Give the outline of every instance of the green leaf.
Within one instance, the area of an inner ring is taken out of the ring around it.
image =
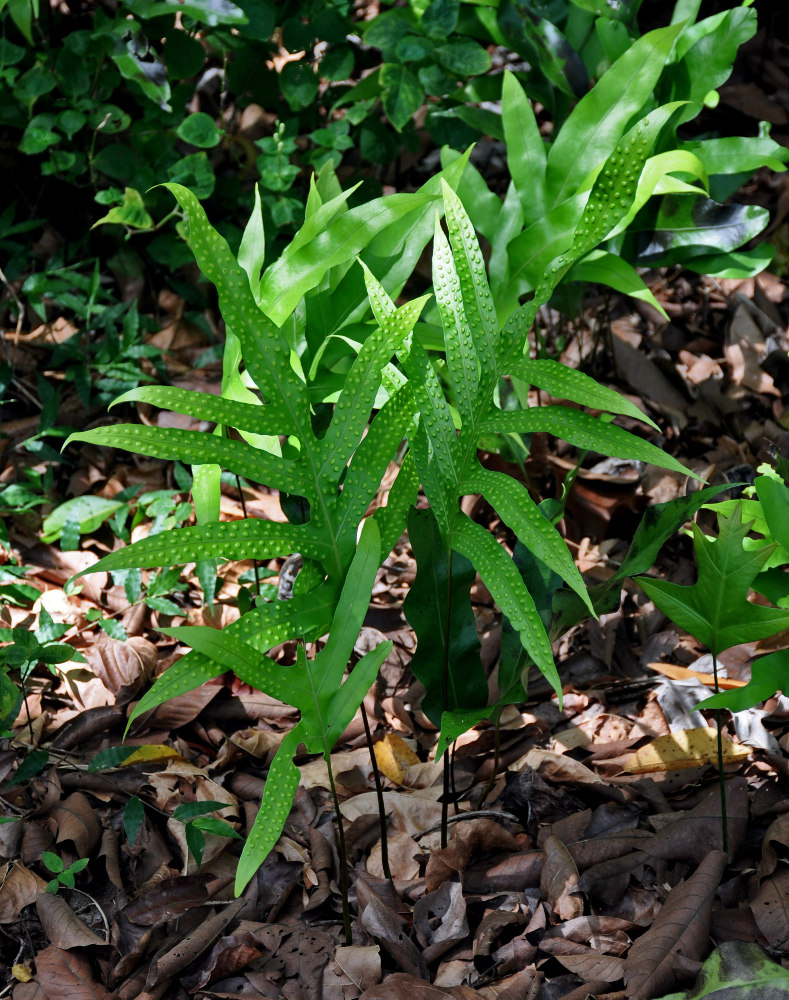
[[[135,0],[133,7],[135,13],[139,18],[158,17],[167,11],[184,13],[213,28],[223,25],[245,25],[249,19],[240,6],[228,0]]]
[[[107,214],[95,222],[91,228],[104,224],[118,224],[139,230],[149,230],[155,226],[152,218],[145,207],[142,195],[135,188],[125,187],[122,204],[111,208]]]
[[[228,808],[229,803],[216,801],[193,801],[195,802],[182,803],[176,807],[172,814],[173,818],[183,822],[187,822],[205,814]]]
[[[491,57],[487,50],[478,42],[470,38],[462,37],[456,37],[442,45],[436,47],[434,54],[439,63],[447,69],[461,77],[465,78],[486,73],[491,69]]]
[[[86,534],[95,531],[117,511],[124,506],[123,502],[96,496],[83,496],[66,501],[56,507],[48,517],[44,519],[42,526],[42,542],[49,544],[57,540],[67,521],[78,524],[80,534]]]
[[[243,442],[178,428],[150,427],[142,425],[118,424],[72,435],[66,440],[66,446],[72,441],[93,443],[194,465],[215,464],[242,477],[276,488],[303,494],[306,488],[299,471],[294,462],[275,457]]]
[[[760,500],[771,538],[780,544],[784,549],[789,550],[789,489],[782,483],[770,476],[758,476],[754,483],[757,495]]]
[[[179,138],[188,144],[202,148],[212,148],[220,142],[222,135],[213,118],[205,112],[194,112],[183,119],[176,129],[176,133]]]
[[[613,578],[616,581],[645,572],[655,564],[658,553],[667,540],[703,506],[729,488],[728,484],[716,486],[709,486],[700,490],[648,508],[644,513],[634,535],[626,556]]]
[[[408,518],[409,539],[417,562],[417,573],[404,603],[403,611],[417,638],[417,648],[411,663],[413,674],[425,685],[426,693],[422,705],[423,712],[436,724],[441,720],[443,712],[465,708],[487,702],[487,686],[479,655],[479,643],[470,597],[470,588],[475,578],[475,567],[462,554],[447,549],[434,513],[431,509],[419,510],[412,508]],[[445,663],[448,671],[445,705],[442,689]]]
[[[292,636],[307,633],[316,628],[324,629],[331,619],[336,597],[333,587],[327,583],[306,594],[295,596],[290,601],[278,601],[255,608],[224,629],[221,634],[252,646],[262,652]],[[156,682],[135,707],[129,719],[128,726],[140,715],[177,696],[193,690],[224,672],[222,665],[197,651],[191,651],[157,678]]]
[[[729,518],[719,515],[719,534],[717,539],[708,539],[697,525],[693,525],[694,546],[698,568],[698,580],[693,586],[682,586],[640,576],[637,581],[647,595],[673,622],[703,643],[715,656],[734,645],[766,638],[789,626],[789,612],[754,604],[747,600],[748,591],[769,555],[770,548],[747,552],[742,545],[750,526],[742,523],[739,505]]]
[[[661,201],[659,211],[644,235],[638,255],[638,262],[651,266],[668,266],[702,254],[728,252],[737,248],[760,233],[769,222],[769,211],[758,206],[733,204],[721,205],[703,196],[667,195]],[[631,232],[636,233],[636,229],[631,226]]]
[[[772,697],[777,692],[786,692],[789,688],[789,650],[780,650],[755,660],[751,665],[751,678],[745,686],[722,691],[704,700],[697,705],[695,709],[727,709],[734,713],[748,710]]]
[[[380,69],[380,79],[383,108],[388,118],[398,131],[402,130],[411,119],[412,115],[420,108],[424,98],[424,92],[418,79],[411,71],[401,64],[384,62]]]
[[[664,319],[669,320],[667,313],[632,265],[618,255],[600,250],[592,252],[572,267],[565,280],[602,284],[631,297],[649,303]]]
[[[518,433],[527,434],[538,432],[547,432],[583,450],[600,452],[613,457],[630,460],[641,461],[701,479],[660,448],[615,425],[565,406],[534,407],[521,411],[502,411],[482,422],[482,432]]]
[[[18,146],[20,152],[30,155],[37,155],[61,141],[62,136],[53,130],[55,115],[50,113],[33,116],[27,125]]]
[[[545,175],[547,160],[546,146],[539,129],[531,103],[514,74],[508,70],[504,73],[502,87],[502,116],[507,153],[507,164],[521,204],[525,221],[532,221],[545,212]]]
[[[462,514],[455,521],[452,538],[454,546],[473,563],[494,599],[520,636],[524,647],[543,674],[547,678],[561,699],[561,683],[553,659],[548,637],[536,607],[513,561],[491,533]]]
[[[696,103],[701,103],[709,92],[721,86],[729,77],[739,46],[755,34],[757,27],[756,11],[743,6],[739,6],[685,27],[677,43],[675,77],[682,89],[683,96]]]
[[[201,866],[205,845],[205,836],[194,823],[190,823],[185,826],[184,832],[188,851],[193,855],[198,870]]]
[[[88,771],[94,773],[122,766],[125,760],[138,750],[138,747],[125,745],[126,746],[109,747],[96,754],[90,761],[88,765]]]
[[[135,401],[143,402],[179,413],[187,414],[197,419],[263,435],[294,432],[295,428],[289,425],[289,414],[282,405],[275,402],[260,404],[247,403],[216,396],[211,393],[186,390],[170,386],[140,386],[126,392],[112,402],[112,406]]]
[[[581,372],[551,359],[534,359],[521,358],[507,364],[507,373],[518,377],[531,385],[541,389],[560,399],[566,399],[587,407],[601,410],[616,414],[626,415],[648,424],[659,431],[658,425],[636,405],[628,400],[618,392],[600,385],[596,380]]]
[[[442,712],[440,722],[440,736],[435,748],[435,755],[434,760],[438,762],[449,747],[461,736],[480,723],[491,718],[497,709],[486,707],[476,709],[460,709]]]
[[[128,800],[124,808],[123,817],[123,825],[129,847],[133,847],[144,819],[144,807],[142,802],[136,795],[132,795]]]
[[[64,869],[64,865],[63,861],[58,855],[48,851],[43,851],[41,855],[41,859],[48,870],[54,874],[60,874]]]
[[[460,0],[430,0],[422,16],[421,24],[423,29],[431,39],[444,39],[450,36],[456,29],[460,8]]]
[[[314,102],[318,92],[319,80],[318,76],[307,62],[299,60],[299,61],[287,61],[279,75],[280,84],[283,94],[291,109],[297,111],[308,107]]]
[[[580,100],[560,130],[548,156],[546,179],[546,197],[549,206],[557,205],[576,191],[584,176],[613,153],[629,121],[642,110],[663,70],[668,56],[681,30],[681,26],[667,26],[650,32],[638,39],[628,50],[600,79],[590,92]]]
[[[299,783],[299,772],[292,760],[303,737],[300,723],[285,737],[271,763],[267,776],[260,808],[242,851],[236,871],[235,894],[240,895],[274,847],[282,832],[293,804],[294,797]]]
[[[480,467],[468,475],[460,485],[460,492],[466,494],[482,493],[502,519],[537,558],[568,583],[584,602],[591,613],[596,614],[585,585],[566,544],[555,528],[535,504],[525,487],[512,477]]]
[[[761,947],[753,942],[736,940],[721,943],[704,962],[692,989],[663,996],[660,1000],[730,1000],[738,996],[745,1000],[777,1000],[789,994],[789,972],[776,962],[770,960]]]

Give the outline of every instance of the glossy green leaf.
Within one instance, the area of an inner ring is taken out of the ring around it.
[[[384,62],[380,69],[380,80],[384,112],[395,127],[401,131],[420,107],[424,98],[424,91],[417,77],[403,64]]]
[[[512,560],[493,535],[464,515],[460,515],[456,520],[452,535],[454,546],[473,563],[497,604],[509,619],[514,629],[520,633],[521,641],[531,658],[561,697],[561,683],[554,663],[549,640],[533,600]]]
[[[559,406],[547,406],[518,411],[501,412],[486,419],[482,425],[482,432],[497,431],[501,433],[523,433],[547,432],[583,450],[600,452],[615,458],[640,461],[679,472],[685,475],[695,475],[683,465],[660,448],[615,425],[577,410]]]
[[[150,427],[141,425],[120,424],[71,435],[66,444],[74,440],[114,447],[163,459],[176,460],[195,465],[212,463],[243,477],[280,489],[302,494],[305,489],[303,478],[295,464],[251,447],[244,442],[177,428]]]
[[[512,180],[518,193],[525,222],[530,222],[545,212],[545,192],[544,185],[547,156],[545,142],[540,132],[531,103],[514,74],[505,70],[502,85],[502,116],[507,152],[507,162]]]
[[[77,574],[77,578],[87,573],[137,568],[152,568],[208,559],[219,559],[226,561],[237,559],[255,559],[266,560],[296,552],[320,561],[327,557],[330,545],[311,524],[293,525],[251,519],[242,521],[224,522],[177,529],[147,537],[107,555],[97,563]]]
[[[786,693],[789,689],[789,650],[783,649],[767,655],[753,661],[751,665],[751,678],[745,686],[721,691],[705,699],[695,707],[700,710],[717,709],[727,709],[733,713],[745,711],[769,699],[778,692]]]
[[[586,604],[591,614],[595,614],[587,589],[564,541],[550,521],[546,518],[531,498],[527,489],[515,479],[507,475],[479,467],[471,472],[459,486],[462,494],[482,494],[525,546],[540,560],[570,585]]]
[[[565,280],[601,284],[636,299],[648,303],[667,321],[670,320],[667,313],[632,265],[618,255],[597,249],[572,266]]]
[[[680,31],[679,26],[667,26],[650,32],[638,39],[579,102],[560,130],[548,156],[546,179],[546,192],[549,205],[557,205],[575,191],[585,175],[614,152],[628,123],[644,106],[664,68],[667,58]]]
[[[240,402],[208,393],[186,390],[171,386],[140,386],[128,391],[113,401],[112,406],[135,401],[143,402],[179,413],[187,414],[197,419],[252,432],[262,435],[291,433],[295,429],[288,423],[289,415],[283,407],[275,402],[260,405]]]
[[[701,254],[726,252],[736,249],[759,234],[769,222],[769,211],[758,206],[731,204],[721,205],[703,196],[667,195],[662,200],[659,211],[642,239],[637,259],[645,264],[666,266]]]
[[[212,116],[204,112],[193,112],[183,119],[175,131],[178,137],[188,144],[204,148],[212,148],[220,142],[221,134]]]
[[[49,544],[57,540],[60,536],[65,524],[69,522],[77,524],[80,534],[86,534],[97,529],[124,505],[121,501],[95,496],[82,496],[60,503],[42,522],[42,542]]]
[[[570,400],[583,406],[616,414],[626,415],[648,424],[658,431],[658,425],[636,405],[628,400],[619,392],[602,386],[594,379],[577,370],[550,359],[535,359],[520,358],[507,365],[507,373],[522,379],[530,384],[547,392],[556,398]]]
[[[771,538],[780,544],[784,549],[789,551],[789,491],[785,484],[770,476],[758,476],[754,483],[757,495],[761,503]]]

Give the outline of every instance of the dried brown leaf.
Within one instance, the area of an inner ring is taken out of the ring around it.
[[[57,836],[55,841],[59,844],[69,840],[73,843],[80,858],[89,857],[101,838],[101,826],[94,810],[87,798],[80,792],[74,792],[52,809],[50,815],[57,827]]]
[[[582,915],[584,906],[582,896],[574,891],[578,888],[578,871],[566,846],[556,836],[550,836],[544,845],[545,859],[540,880],[540,887],[552,908],[562,920],[568,920]]]
[[[247,904],[246,899],[238,899],[207,918],[172,948],[152,962],[146,981],[146,989],[151,990],[159,983],[175,975],[207,949],[222,932],[237,916]]]
[[[76,952],[62,950],[54,945],[51,945],[37,954],[35,959],[37,978],[48,1000],[109,1000],[110,994],[101,983],[94,978],[90,964],[83,956]]]
[[[624,976],[628,1000],[648,1000],[673,988],[686,960],[697,961],[704,957],[708,944],[712,903],[728,858],[722,851],[712,851],[701,863],[693,875],[672,890],[653,924],[633,945],[626,959]]]
[[[106,941],[84,924],[61,895],[42,891],[36,899],[36,908],[39,919],[46,935],[51,944],[66,950],[78,947],[86,947],[94,945],[104,945]]]
[[[771,947],[782,951],[789,949],[789,871],[782,868],[763,879],[756,893],[750,900],[750,906],[757,926]]]
[[[448,1000],[480,1000],[481,994],[466,986],[440,987],[434,986],[411,975],[403,973],[396,973],[387,977],[382,983],[367,990],[362,995],[360,1000]]]
[[[44,880],[28,868],[20,861],[5,864],[0,869],[0,924],[8,924],[17,920],[23,908],[35,902],[36,898],[44,889],[46,884]]]

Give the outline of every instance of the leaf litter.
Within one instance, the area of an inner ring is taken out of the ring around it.
[[[207,621],[194,575],[169,605],[128,601],[123,580],[87,577],[79,594],[63,594],[65,580],[117,544],[105,523],[83,537],[81,552],[36,541],[14,522],[7,554],[30,566],[29,580],[43,595],[32,607],[3,605],[4,624],[34,629],[53,619],[85,660],[32,671],[12,739],[0,751],[0,960],[13,998],[220,998],[489,1000],[677,997],[714,995],[715,982],[788,990],[783,965],[789,966],[789,794],[789,702],[780,696],[726,721],[728,854],[723,850],[711,714],[694,711],[708,691],[710,667],[697,640],[674,629],[637,588],[625,582],[622,608],[562,638],[556,653],[564,687],[564,708],[536,676],[527,702],[502,713],[496,774],[494,732],[484,723],[462,737],[453,748],[455,781],[448,846],[440,847],[441,777],[432,757],[438,733],[419,707],[421,692],[409,669],[416,642],[401,612],[416,566],[407,538],[402,538],[379,572],[356,657],[388,638],[395,643],[365,704],[384,786],[391,881],[385,879],[372,769],[360,713],[339,739],[333,757],[352,868],[353,947],[342,942],[335,821],[324,760],[296,756],[301,782],[282,838],[238,901],[231,892],[240,842],[208,822],[197,863],[193,823],[205,817],[243,835],[254,821],[268,767],[297,713],[225,675],[137,720],[124,742],[124,723],[151,680],[185,650],[159,628],[232,620],[238,595],[255,569],[264,586],[277,587],[283,565],[229,564],[214,621]],[[659,276],[653,288],[673,320],[667,328],[623,307],[614,315],[611,384],[624,386],[679,439],[686,464],[713,482],[746,480],[773,447],[789,453],[783,388],[761,365],[769,337],[786,348],[787,294],[774,286]],[[588,460],[572,492],[565,523],[568,544],[590,583],[605,583],[618,569],[637,516],[651,504],[679,497],[686,486],[677,476],[650,468],[630,470]],[[105,449],[87,447],[73,489],[112,498],[132,484],[149,491],[178,488],[171,467],[127,457],[116,465]],[[471,592],[483,657],[493,685],[501,635],[499,613],[479,579]],[[567,446],[537,442],[527,465],[528,478],[552,491],[575,463]],[[222,516],[239,517],[243,504],[270,519],[283,519],[276,492],[245,485],[242,492],[223,486]],[[666,547],[655,566],[661,577],[689,585],[695,576],[688,550],[679,540]],[[725,688],[744,684],[754,648],[733,647],[718,658]],[[73,885],[46,893],[45,851],[57,853],[65,866],[88,859]],[[581,326],[564,349],[566,364],[601,360]],[[499,530],[488,507],[471,496],[467,513]],[[96,624],[94,612],[125,627],[125,640]],[[271,651],[280,664],[296,659],[292,643]],[[501,457],[482,455],[487,468],[501,468]]]

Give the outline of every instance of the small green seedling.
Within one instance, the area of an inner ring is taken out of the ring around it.
[[[44,851],[41,857],[45,866],[55,877],[48,882],[44,890],[55,895],[63,885],[68,888],[75,888],[75,874],[85,869],[89,862],[87,858],[77,860],[66,868],[63,861],[57,854]]]

